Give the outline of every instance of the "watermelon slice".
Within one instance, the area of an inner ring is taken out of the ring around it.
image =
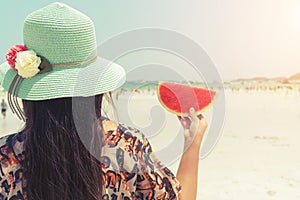
[[[189,116],[189,110],[192,106],[197,114],[197,115],[201,114],[205,110],[211,105],[216,96],[216,92],[214,91],[203,88],[192,86],[175,83],[169,82],[159,82],[158,85],[158,93],[157,91],[158,98],[163,107],[172,113],[181,116]]]

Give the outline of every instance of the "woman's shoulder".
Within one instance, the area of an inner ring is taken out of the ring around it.
[[[102,154],[106,159],[113,159],[118,158],[114,161],[118,163],[120,162],[118,160],[120,157],[121,154],[123,158],[131,169],[136,165],[140,167],[145,162],[141,161],[146,157],[148,157],[152,150],[151,146],[146,137],[139,129],[131,127],[125,124],[111,120],[107,118],[103,120],[102,119],[102,123],[104,135],[104,146]],[[128,170],[132,172],[132,169]]]
[[[11,134],[3,136],[0,137],[0,147],[1,147],[10,143],[11,143],[12,138],[17,134],[15,133],[13,134]]]
[[[134,188],[133,191],[135,191],[134,196],[138,199],[177,199],[180,190],[180,185],[173,173],[157,159],[146,136],[138,129],[109,119],[103,119],[102,124],[106,141],[104,152],[102,152],[102,158],[103,170],[105,173],[108,187],[109,189],[112,185],[115,190],[113,191],[119,191],[120,188],[114,188],[118,184],[115,184],[120,177],[121,189],[125,184],[127,188]]]
[[[23,199],[21,194],[22,188],[21,178],[22,176],[22,168],[20,162],[23,158],[22,134],[18,133],[8,135],[0,137],[0,181],[1,179],[0,186],[1,184],[0,193],[0,199]]]
[[[147,143],[148,143],[146,136],[138,129],[134,127],[132,127],[120,122],[117,122],[108,118],[104,118],[103,116],[102,121],[102,123],[104,134],[107,137],[105,138],[110,138],[114,140],[109,142],[113,142],[115,145],[119,143],[117,142],[121,140],[127,141],[127,143],[130,141],[132,145],[132,142],[137,141],[141,142],[145,145]]]
[[[8,135],[7,135],[0,137],[0,150],[1,164],[3,164],[3,157],[7,159],[16,160],[16,162],[18,161],[20,157],[23,157],[24,152],[23,145],[25,137],[23,133],[21,132],[17,133],[15,133]],[[12,163],[10,162],[10,164],[14,164]]]
[[[107,117],[101,117],[101,121],[103,126],[103,128],[105,132],[120,129],[122,131],[127,132],[131,132],[132,134],[143,135],[139,129],[129,126],[121,122],[117,122],[116,120],[111,119]]]
[[[23,143],[24,139],[24,134],[23,136],[22,132],[18,132],[20,133],[15,133],[7,135],[1,136],[0,139],[0,147],[1,151],[4,147],[8,146],[6,147],[15,147],[13,146],[17,143]]]

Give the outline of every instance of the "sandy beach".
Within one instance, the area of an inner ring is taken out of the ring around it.
[[[300,93],[296,91],[287,93],[283,91],[272,92],[268,91],[249,92],[241,91],[237,92],[226,90],[226,118],[221,138],[210,155],[200,162],[200,173],[198,185],[198,199],[215,200],[280,200],[284,199],[293,200],[300,200],[300,159],[298,155],[300,151]],[[127,123],[132,123],[141,128],[148,137],[159,158],[165,162],[176,173],[179,162],[178,158],[182,150],[182,138],[180,134],[180,126],[175,116],[164,111],[157,103],[156,96],[150,95],[132,94],[131,98],[121,96],[115,103],[119,111],[119,121]],[[4,135],[15,132],[22,127],[22,123],[9,111],[5,120],[0,116],[0,134]],[[169,144],[176,137],[178,146],[172,148]],[[205,115],[209,123],[212,117],[209,110]],[[167,158],[162,149],[170,152]]]
[[[293,200],[300,199],[300,160],[298,154],[300,151],[300,93],[292,93],[286,96],[284,92],[269,93],[265,92],[250,93],[240,92],[238,93],[227,93],[227,102],[226,121],[222,137],[218,144],[210,156],[201,161],[199,183],[199,199],[220,200],[256,199],[263,200],[279,200],[286,199]]]

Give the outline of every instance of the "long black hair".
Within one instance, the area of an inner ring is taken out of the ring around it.
[[[23,105],[26,118],[26,124],[23,133],[27,136],[24,144],[25,150],[25,158],[22,163],[24,172],[25,185],[24,190],[29,200],[100,200],[102,195],[102,188],[103,182],[100,162],[102,135],[101,133],[102,127],[100,118],[101,114],[102,94],[90,97],[84,97],[62,98],[49,100],[35,101],[23,100]]]

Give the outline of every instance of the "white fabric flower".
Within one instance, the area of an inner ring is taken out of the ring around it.
[[[38,68],[41,62],[41,58],[37,56],[35,52],[31,50],[29,50],[27,51],[19,52],[17,53],[15,66],[18,71],[18,74],[24,78],[30,78],[36,75],[40,71],[39,68]]]

